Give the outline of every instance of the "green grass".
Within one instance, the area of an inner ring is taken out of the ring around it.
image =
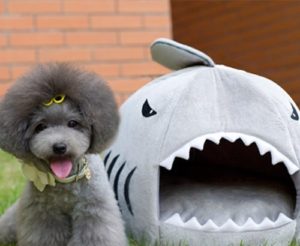
[[[16,159],[12,156],[0,150],[0,215],[11,205],[15,202],[20,195],[23,189],[25,182],[25,180],[22,174],[20,169],[20,165]],[[6,245],[9,246],[15,246],[13,245]]]
[[[21,165],[19,163],[15,158],[8,154],[0,150],[0,215],[10,206],[17,200],[21,193],[25,184],[25,180],[20,169]],[[138,242],[129,238],[130,246],[148,246],[149,244],[145,242]],[[177,245],[169,244],[159,245],[158,243],[154,246],[179,246]],[[300,245],[295,242],[291,242],[290,246],[300,246]],[[244,244],[242,241],[239,246],[248,246],[250,245]],[[261,246],[272,246],[266,243]],[[187,246],[187,244],[183,243],[185,244],[180,244],[180,246]]]
[[[25,180],[22,174],[20,169],[20,165],[16,159],[10,155],[7,154],[2,151],[0,151],[0,205],[0,214],[2,214],[5,210],[7,208],[13,203],[14,203],[21,193],[25,182]]]

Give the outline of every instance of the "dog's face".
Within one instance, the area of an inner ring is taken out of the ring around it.
[[[91,128],[82,115],[79,108],[73,103],[67,99],[61,104],[56,104],[54,103],[50,106],[46,106],[42,105],[32,114],[26,134],[29,150],[39,161],[46,169],[50,169],[54,175],[60,178],[65,178],[69,176],[72,171],[76,171],[77,166],[76,164],[79,159],[86,153],[90,146],[91,132]]]
[[[37,66],[19,79],[7,92],[0,102],[0,148],[14,155],[25,163],[33,163],[42,171],[51,171],[57,176],[63,178],[76,171],[77,161],[85,154],[94,154],[102,152],[111,142],[117,131],[119,122],[118,108],[111,90],[105,82],[97,74],[82,70],[66,63],[51,63]],[[60,95],[64,95],[62,102],[56,97]]]

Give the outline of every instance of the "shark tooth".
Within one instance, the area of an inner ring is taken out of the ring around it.
[[[201,230],[202,228],[202,227],[198,221],[196,217],[193,217],[185,223],[184,227],[191,229]]]
[[[299,171],[299,167],[298,167],[292,163],[290,162],[286,162],[284,163],[287,168],[290,175],[292,175],[296,172]]]
[[[169,157],[160,163],[160,166],[164,167],[169,170],[171,170],[173,165],[174,159],[175,158],[173,155]]]
[[[216,225],[210,218],[205,224],[201,225],[195,216],[193,217],[186,222],[183,221],[179,213],[175,213],[164,222],[164,223],[176,226],[194,230],[212,232],[239,232],[254,231],[258,231],[275,228],[279,227],[291,222],[293,220],[282,213],[281,212],[275,222],[266,217],[258,224],[250,216],[245,223],[241,226],[237,224],[230,218],[221,226]]]
[[[238,138],[237,134],[231,133],[226,133],[228,134],[224,134],[223,138],[224,138],[231,142],[235,142],[239,137]]]
[[[241,231],[250,231],[257,230],[258,226],[250,216],[245,223],[246,224],[242,225],[241,229],[243,230]]]
[[[210,219],[203,225],[202,226],[203,231],[216,231],[220,228]]]
[[[274,222],[269,219],[270,218],[265,217],[262,222],[258,225],[259,230],[269,229],[274,227]]]
[[[176,157],[179,157],[186,160],[190,158],[189,157],[190,145],[187,144],[181,148],[177,151],[176,152]]]
[[[240,226],[238,226],[231,218],[229,219],[220,227],[220,231],[228,232],[235,231],[240,231]]]
[[[215,144],[219,144],[220,142],[221,136],[220,136],[217,134],[214,134],[207,136],[207,139],[215,143]]]
[[[276,165],[281,162],[285,165],[290,175],[291,175],[298,171],[299,169],[299,167],[298,167],[287,158],[274,148],[271,152],[272,165]]]
[[[198,149],[199,150],[203,150],[204,142],[205,144],[206,139],[202,138],[199,138],[195,139],[193,142],[192,140],[191,146]]]
[[[288,159],[284,156],[283,157],[283,162],[287,169],[290,175],[291,175],[298,171],[299,169],[299,167],[298,167]]]
[[[247,135],[241,135],[240,137],[242,141],[243,141],[246,146],[248,146],[255,141],[254,140],[252,137],[251,137]]]
[[[188,160],[190,152],[190,148],[193,147],[203,151],[204,145],[206,140],[210,140],[218,144],[221,138],[227,139],[228,141],[233,142],[240,138],[243,141],[245,145],[249,145],[254,142],[255,142],[259,151],[262,156],[269,151],[271,155],[272,164],[275,165],[280,162],[283,162],[287,169],[290,175],[294,174],[295,172],[299,171],[299,167],[290,160],[285,156],[278,151],[275,147],[264,141],[256,137],[240,133],[230,132],[217,132],[219,133],[208,134],[194,139],[176,151],[166,159],[160,163],[160,166],[164,167],[169,170],[173,169],[172,168],[173,162],[176,157],[178,157]]]
[[[269,151],[269,147],[265,144],[262,142],[256,142],[256,145],[261,156],[262,155],[263,155]]]
[[[293,220],[282,213],[280,213],[278,217],[274,223],[275,223],[276,227],[281,226],[285,224],[290,223],[292,220],[293,222]]]
[[[271,150],[271,160],[273,161],[271,161],[273,165],[275,165],[280,162],[282,162],[281,156],[279,154],[276,150]]]
[[[176,213],[174,214],[164,222],[164,223],[177,226],[182,227],[184,227],[185,223],[183,221],[181,217],[178,213]]]

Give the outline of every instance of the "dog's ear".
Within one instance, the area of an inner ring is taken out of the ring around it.
[[[91,120],[88,122],[91,122],[91,141],[89,151],[89,153],[99,153],[103,151],[112,141],[117,132],[119,124],[119,116],[118,111],[116,105],[112,102],[108,102],[114,99],[109,96],[108,101],[100,103],[102,107],[98,108],[95,107],[97,105],[101,106],[96,103],[92,105],[94,108]]]
[[[91,141],[90,146],[88,152],[91,153],[99,153],[101,152],[109,146],[112,142],[117,132],[119,123],[119,117],[117,113],[118,112],[114,110],[107,113],[111,114],[109,115],[105,114],[104,118],[103,115],[99,113],[95,115],[95,120],[91,126]],[[98,115],[99,116],[101,117],[98,117],[98,123],[96,120]],[[109,110],[107,107],[105,110]]]
[[[97,75],[93,75],[96,76],[91,80],[82,80],[85,85],[82,89],[81,97],[77,98],[78,102],[77,103],[80,109],[86,120],[91,126],[91,140],[90,147],[88,151],[90,153],[100,153],[110,144],[117,132],[119,124],[119,118],[118,107],[113,94],[111,90],[104,81],[100,79]]]
[[[5,99],[3,99],[0,105],[0,148],[14,155],[19,158],[26,159],[30,154],[28,151],[28,143],[25,138],[26,133],[28,126],[28,120],[25,118],[19,118],[18,112],[10,109],[11,102],[9,97]],[[22,110],[22,106],[21,104],[19,110]]]

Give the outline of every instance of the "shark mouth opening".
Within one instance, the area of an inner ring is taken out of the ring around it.
[[[296,201],[296,193],[291,175],[300,169],[270,144],[258,138],[244,134],[230,133],[216,133],[206,135],[193,140],[175,152],[160,164],[160,190],[159,201],[161,222],[188,229],[212,232],[235,232],[267,230],[284,226],[292,221]]]

